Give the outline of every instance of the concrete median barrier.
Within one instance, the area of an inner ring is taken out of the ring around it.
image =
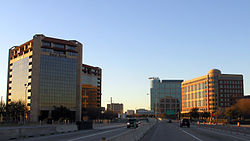
[[[61,133],[72,132],[77,131],[77,126],[73,124],[67,124],[65,125],[57,125],[45,126],[27,127],[17,127],[1,128],[0,131],[0,135],[1,139],[0,140],[6,140],[15,139],[31,137],[39,136],[43,136],[48,135]]]

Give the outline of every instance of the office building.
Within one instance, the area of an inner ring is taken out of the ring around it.
[[[119,114],[123,114],[123,104],[121,103],[122,104],[118,103],[110,103],[112,104],[107,104],[107,111],[111,111]]]
[[[152,115],[154,113],[152,111],[141,108],[142,109],[136,109],[136,114],[139,115]]]
[[[94,67],[89,65],[83,64],[82,65],[81,83],[82,89],[82,108],[101,108],[101,95],[102,95],[101,91],[102,73],[102,69],[98,67]]]
[[[216,69],[213,69],[208,72],[208,74],[191,80],[186,81],[182,83],[182,113],[186,113],[190,112],[191,109],[195,107],[200,109],[199,110],[200,112],[204,111],[212,113],[216,111],[218,108],[222,108],[229,107],[237,102],[236,101],[236,100],[243,97],[243,75],[237,74],[239,75],[233,74],[222,74],[220,70]]]
[[[135,113],[135,111],[133,110],[127,110],[127,115],[134,115]]]
[[[242,98],[246,99],[250,99],[250,95],[246,95]]]
[[[30,111],[30,115],[28,115],[28,120],[35,122],[39,121],[39,117],[42,115],[49,116],[54,108],[54,106],[63,106],[71,110],[77,121],[81,119],[81,95],[80,86],[82,58],[82,44],[75,40],[66,40],[47,37],[41,34],[33,35],[33,39],[19,46],[15,46],[9,49],[7,89],[7,109],[9,103],[12,101],[16,101],[20,100],[25,101]]]
[[[153,77],[149,78],[151,81],[150,95],[151,97],[151,110],[156,114],[174,115],[175,114],[180,111],[181,111],[181,82],[182,84],[183,80],[161,80],[158,78]]]

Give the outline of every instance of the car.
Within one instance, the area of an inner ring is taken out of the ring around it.
[[[182,119],[180,122],[180,127],[187,126],[189,129],[190,127],[190,123],[189,119]]]
[[[138,127],[138,123],[136,119],[129,119],[127,122],[127,128],[133,127],[136,128]]]
[[[168,123],[172,123],[172,120],[170,119],[169,118]]]

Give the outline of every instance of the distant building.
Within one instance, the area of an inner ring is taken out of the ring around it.
[[[148,79],[152,80],[151,81],[150,95],[151,97],[151,110],[154,111],[155,114],[160,114],[171,115],[175,114],[180,111],[181,111],[181,82],[182,84],[183,80],[162,80],[162,81],[158,78],[153,77]]]
[[[136,114],[139,115],[149,115],[153,114],[153,112],[145,109],[136,109]]]
[[[250,95],[246,95],[242,98],[246,99],[250,99]]]
[[[127,110],[127,115],[134,115],[135,113],[135,111],[133,110]]]
[[[107,109],[108,111],[112,111],[119,114],[123,114],[123,104],[115,103],[110,103],[112,104],[107,104]]]
[[[236,100],[243,97],[243,75],[229,74],[222,74],[220,70],[216,69],[215,69],[208,71],[208,74],[191,80],[186,81],[182,83],[182,113],[188,113],[193,107],[199,108],[199,111],[215,112],[218,108],[222,108],[229,107],[237,102],[236,101]]]
[[[83,64],[82,65],[81,81],[82,91],[82,108],[100,108],[101,106],[101,95],[102,95],[101,91],[102,77],[102,69],[98,67],[94,67],[89,65]]]
[[[63,106],[71,110],[77,121],[81,119],[81,96],[80,87],[82,56],[82,45],[80,42],[73,40],[66,40],[48,37],[41,34],[36,34],[30,41],[26,42],[19,46],[15,46],[9,49],[8,66],[7,93],[7,111],[9,102],[20,100],[25,101],[31,114],[27,115],[29,121],[35,122],[39,121],[39,118],[44,117],[48,117],[54,109],[54,106]]]

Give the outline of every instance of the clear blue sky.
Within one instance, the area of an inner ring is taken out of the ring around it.
[[[146,95],[149,91],[150,84],[148,78],[152,76],[159,77],[162,79],[182,79],[186,80],[203,75],[207,74],[210,69],[216,68],[220,69],[223,73],[239,73],[244,75],[244,80],[245,94],[250,94],[250,0],[170,0],[155,1],[141,0],[78,0],[67,1],[51,0],[35,1],[18,0],[14,1],[0,1],[0,41],[1,45],[0,60],[1,69],[0,70],[0,95],[5,97],[6,93],[7,66],[8,50],[11,46],[19,45],[31,39],[34,34],[41,33],[47,36],[56,37],[66,39],[76,39],[84,44],[84,62],[88,64],[101,67],[103,70],[103,88],[102,105],[106,106],[112,95],[114,102],[123,102],[126,109],[145,108],[149,108],[149,96]]]

